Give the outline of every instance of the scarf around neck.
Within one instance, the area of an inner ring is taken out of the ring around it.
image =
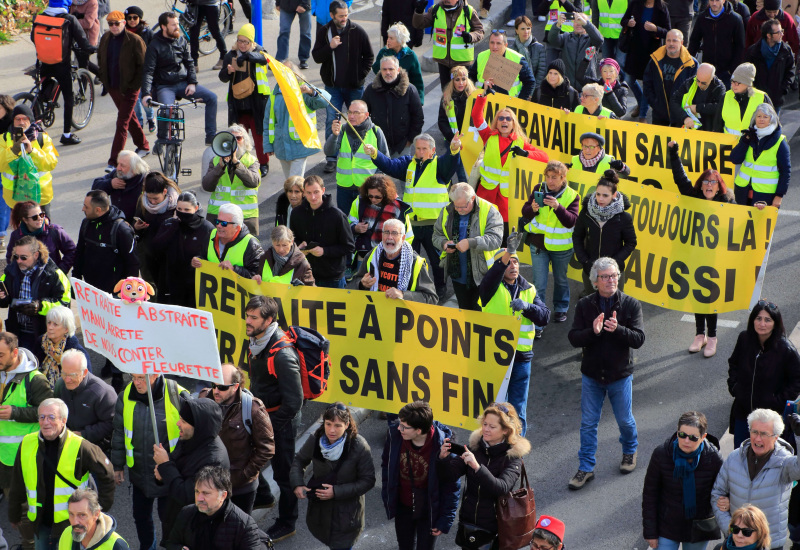
[[[410,244],[404,241],[401,248],[400,255],[400,267],[398,276],[397,289],[404,293],[408,288],[412,273],[413,251]],[[372,265],[375,282],[370,289],[370,291],[377,291],[380,277],[379,268],[380,258],[384,251],[382,241],[377,247],[375,254],[375,260]]]
[[[269,341],[277,329],[278,327],[278,322],[273,321],[267,328],[263,336],[257,339],[250,338],[249,349],[251,356],[259,355],[266,347]]]
[[[582,151],[579,153],[579,157],[581,164],[585,167],[594,167],[605,157],[605,153],[604,149],[601,149],[598,155],[597,155],[592,159],[586,159]]]
[[[596,193],[591,193],[588,203],[588,211],[589,215],[599,222],[606,222],[614,216],[624,211],[624,205],[621,192],[617,194],[616,198],[612,199],[611,203],[604,207],[599,206],[596,199]]]
[[[673,472],[673,479],[682,479],[683,485],[683,494],[684,516],[687,519],[693,519],[697,513],[695,478],[694,472],[699,463],[701,453],[706,443],[702,442],[698,448],[692,453],[685,453],[681,451],[678,445],[677,438],[673,443],[673,460],[675,465]]]
[[[758,138],[758,139],[762,139],[771,135],[777,128],[777,123],[773,123],[764,128],[755,127],[755,132]]]
[[[64,351],[67,340],[66,335],[60,342],[54,343],[45,333],[42,337],[42,347],[45,354],[41,364],[40,369],[46,377],[50,385],[52,391],[60,376],[60,372],[61,358]]]
[[[341,456],[344,449],[344,444],[346,440],[346,434],[334,442],[329,444],[327,436],[323,434],[320,438],[320,448],[322,456],[329,461],[337,461]]]
[[[178,193],[174,188],[168,186],[166,199],[157,205],[151,205],[148,200],[146,193],[142,193],[142,205],[147,212],[154,215],[164,214],[168,210],[173,210],[176,208]]]

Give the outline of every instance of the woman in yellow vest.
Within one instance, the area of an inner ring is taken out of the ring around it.
[[[734,181],[734,192],[737,204],[743,204],[755,206],[761,209],[768,205],[780,208],[782,200],[787,191],[791,173],[791,155],[789,145],[782,131],[778,116],[771,104],[763,103],[756,107],[748,129],[743,131],[739,142],[729,156],[732,163],[741,165]]]
[[[753,86],[757,68],[751,63],[742,63],[734,71],[731,77],[730,89],[724,93],[723,100],[718,103],[718,108],[715,119],[714,131],[723,132],[737,136],[741,135],[741,131],[748,127],[757,106],[763,103],[773,104],[768,94],[758,89]]]
[[[581,105],[575,109],[575,113],[595,116],[600,119],[605,118],[618,119],[617,115],[607,108],[602,105],[604,95],[604,91],[602,86],[596,83],[588,83],[583,87],[580,100]]]
[[[457,66],[450,71],[451,80],[445,85],[442,95],[442,99],[439,109],[438,126],[447,143],[451,142],[456,133],[461,130],[466,109],[467,98],[476,90],[475,84],[469,79],[467,67]],[[469,181],[459,155],[459,162],[456,171],[457,181],[462,182]]]
[[[311,267],[302,251],[298,249],[294,242],[294,233],[286,226],[281,225],[274,227],[271,233],[271,248],[267,249],[263,258],[263,265],[261,271],[253,276],[253,280],[260,284],[264,282],[315,286]]]
[[[265,50],[255,42],[255,27],[248,22],[242,26],[238,33],[235,44],[225,56],[218,76],[220,80],[228,85],[227,95],[228,111],[228,125],[239,124],[251,132],[255,142],[256,154],[259,164],[260,175],[264,177],[269,171],[269,151],[265,151],[263,143],[266,128],[265,115],[267,104],[271,91],[269,86]]]

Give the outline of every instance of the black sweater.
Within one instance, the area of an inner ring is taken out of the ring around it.
[[[355,250],[354,238],[346,215],[331,204],[331,195],[325,194],[323,198],[323,203],[317,210],[313,210],[305,199],[298,208],[294,209],[290,221],[290,228],[294,233],[295,241],[298,245],[304,242],[311,248],[311,243],[316,243],[324,249],[324,255],[317,257],[311,254],[307,256],[313,272],[316,279],[337,279],[343,276],[350,256]]]

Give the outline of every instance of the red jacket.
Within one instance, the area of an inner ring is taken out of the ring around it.
[[[792,17],[781,9],[776,19],[779,20],[784,31],[783,39],[790,47],[794,55],[797,56],[800,49],[800,39],[798,35],[797,27]],[[745,47],[748,48],[762,38],[761,31],[761,27],[768,19],[763,8],[754,13],[750,18],[746,25],[746,42]]]

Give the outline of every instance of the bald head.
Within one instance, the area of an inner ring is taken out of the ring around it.
[[[714,78],[715,74],[715,68],[713,65],[706,63],[702,63],[698,68],[696,75],[696,81],[699,89],[706,90]]]
[[[222,365],[224,384],[227,385],[232,384],[235,376],[236,371],[236,367],[231,364],[227,363]]]

